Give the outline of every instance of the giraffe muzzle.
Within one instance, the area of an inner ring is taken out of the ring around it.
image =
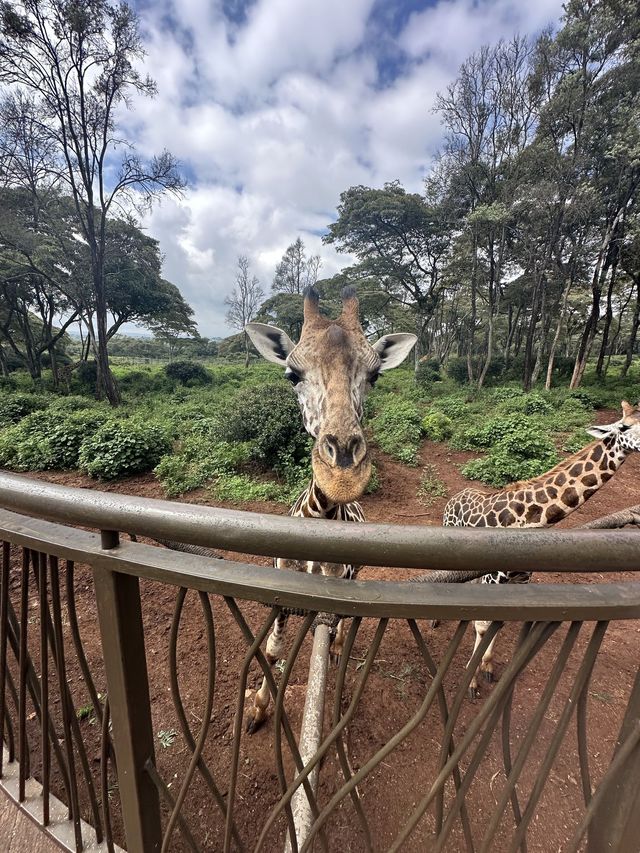
[[[371,476],[371,466],[367,446],[363,436],[352,433],[346,441],[339,441],[334,434],[325,434],[317,442],[312,453],[312,463],[314,476],[319,487],[330,500],[342,504],[357,500],[364,492]]]

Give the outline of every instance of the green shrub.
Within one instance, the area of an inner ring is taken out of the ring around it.
[[[438,442],[443,442],[449,439],[453,433],[453,423],[452,419],[443,413],[438,411],[433,411],[425,416],[422,421],[422,430],[425,437],[430,440]]]
[[[457,396],[444,396],[435,400],[432,405],[432,410],[436,409],[455,421],[464,417],[467,413],[467,404],[464,398]]]
[[[162,484],[167,494],[173,497],[203,486],[220,474],[234,472],[250,460],[250,446],[246,443],[213,442],[210,438],[198,433],[194,433],[185,439],[177,451],[163,457],[153,471]]]
[[[379,475],[377,467],[374,462],[372,465],[371,475],[369,481],[365,490],[365,494],[372,494],[378,491],[380,487],[380,482]]]
[[[457,383],[460,384],[464,384],[468,382],[468,367],[466,357],[453,357],[446,363],[446,369],[447,375]]]
[[[95,394],[97,385],[97,362],[94,360],[81,362],[73,375],[72,384],[82,392],[90,394]]]
[[[505,385],[492,389],[488,394],[489,399],[494,403],[510,402],[516,399],[521,398],[526,394],[521,387],[513,385]]]
[[[271,481],[260,481],[243,474],[227,474],[219,475],[212,487],[212,494],[216,500],[234,502],[259,501],[269,501],[274,500],[288,503],[292,498],[290,489]]]
[[[441,381],[440,364],[438,358],[422,358],[419,362],[416,370],[414,376],[416,384],[422,388],[429,388],[433,382]]]
[[[46,407],[48,402],[47,398],[41,395],[26,393],[3,393],[0,397],[0,426],[16,423],[33,412]]]
[[[576,453],[588,444],[594,440],[584,429],[578,429],[564,439],[562,450],[571,453]]]
[[[0,375],[0,391],[10,392],[16,390],[18,386],[16,380],[13,376],[9,375],[9,376]]]
[[[415,405],[410,402],[391,398],[371,422],[371,426],[375,440],[382,450],[401,462],[412,465],[417,464],[421,437],[421,417]]]
[[[189,387],[203,386],[211,383],[212,379],[211,376],[204,366],[198,363],[187,361],[173,361],[166,365],[164,370],[167,377]]]
[[[471,479],[477,479],[494,486],[499,487],[518,480],[525,480],[543,473],[553,467],[558,462],[558,455],[554,445],[542,427],[528,420],[512,416],[511,418],[497,418],[490,421],[474,436],[475,440],[483,440],[490,449],[487,455],[482,459],[471,461],[462,468],[463,475]]]
[[[447,496],[448,492],[446,485],[439,475],[436,466],[432,464],[426,464],[423,469],[418,490],[418,498],[421,504],[427,507],[431,506],[437,497],[443,497]]]
[[[526,397],[524,405],[524,412],[529,415],[536,414],[546,414],[553,411],[553,405],[546,399],[538,394],[532,393]]]
[[[220,439],[231,442],[249,442],[252,460],[284,477],[291,478],[291,471],[307,464],[310,450],[310,440],[302,426],[298,403],[290,388],[281,381],[265,383],[259,386],[240,389],[232,405],[228,405],[218,423],[217,430]]]
[[[172,447],[165,427],[155,424],[129,419],[122,421],[109,421],[103,424],[94,435],[82,441],[79,454],[79,468],[93,477],[103,479],[114,479],[151,470]]]

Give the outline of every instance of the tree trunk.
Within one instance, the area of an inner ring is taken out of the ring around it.
[[[573,279],[569,278],[562,295],[561,304],[561,308],[553,340],[550,349],[545,382],[545,389],[548,390],[551,388],[554,363],[556,350],[560,337],[561,332],[565,319],[569,295]]]
[[[626,349],[626,358],[621,373],[621,377],[626,377],[628,370],[631,365],[637,337],[638,330],[640,323],[640,275],[634,281],[636,288],[636,302],[633,315],[631,328]]]
[[[97,342],[96,358],[97,366],[97,393],[99,398],[106,397],[112,406],[117,406],[121,401],[120,394],[114,377],[110,369],[107,345],[108,341],[107,332],[107,307],[105,297],[102,265],[97,260],[94,265],[94,285],[96,297],[96,309],[95,314],[96,320]]]
[[[618,260],[616,251],[616,256],[613,261],[611,267],[611,273],[609,279],[609,285],[607,291],[605,319],[603,327],[601,344],[596,367],[596,374],[600,380],[603,376],[603,366],[609,341],[609,335],[613,318],[612,297],[616,276],[617,266]]]
[[[537,382],[541,371],[544,348],[548,335],[550,323],[550,318],[547,317],[546,306],[546,288],[543,287],[541,300],[540,319],[540,336],[536,353],[536,356],[531,376],[531,386],[534,386]]]
[[[244,336],[245,354],[245,361],[244,366],[247,370],[249,366],[250,357],[249,344],[248,336],[246,332],[243,333]]]
[[[9,376],[8,360],[4,349],[0,344],[0,375],[7,377]]]

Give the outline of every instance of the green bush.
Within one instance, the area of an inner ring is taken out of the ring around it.
[[[47,398],[41,395],[26,393],[3,393],[0,397],[0,426],[16,423],[33,412],[46,407],[48,402]]]
[[[259,501],[274,501],[289,502],[292,498],[290,489],[271,481],[260,481],[243,474],[231,474],[227,473],[219,476],[212,487],[212,494],[216,500],[234,502]]]
[[[482,459],[471,461],[462,468],[463,475],[471,479],[477,479],[496,487],[500,487],[518,480],[525,480],[543,473],[553,467],[558,461],[558,455],[554,445],[542,427],[523,418],[513,416],[509,418],[497,418],[490,421],[473,436],[474,441],[483,441],[485,446],[490,448],[488,454]]]
[[[425,437],[430,440],[438,442],[443,442],[449,439],[453,433],[453,423],[452,419],[443,413],[438,411],[433,411],[425,416],[422,422],[422,430]]]
[[[440,364],[438,358],[422,358],[419,362],[416,370],[414,376],[416,384],[422,388],[429,388],[433,382],[441,381]]]
[[[588,444],[594,440],[584,429],[578,429],[568,436],[566,438],[563,443],[562,448],[565,451],[571,453],[576,453]]]
[[[396,459],[410,465],[417,464],[421,437],[421,417],[416,406],[410,402],[391,398],[385,404],[378,414],[371,422],[371,426],[375,440],[381,449]]]
[[[468,369],[466,357],[453,357],[447,362],[446,367],[447,375],[457,383],[460,384],[464,384],[468,382]]]
[[[189,387],[203,386],[211,383],[212,379],[211,376],[204,366],[198,363],[187,361],[173,361],[166,365],[164,369],[167,377]]]
[[[218,475],[234,472],[250,460],[250,446],[246,443],[212,442],[211,438],[198,433],[194,433],[185,439],[177,451],[163,457],[153,471],[162,484],[167,494],[172,497],[182,494],[205,485]]]
[[[489,399],[493,402],[497,403],[510,402],[522,397],[526,394],[521,387],[513,385],[505,385],[492,389],[488,394]]]
[[[436,409],[455,421],[464,417],[467,413],[467,404],[464,398],[457,396],[444,396],[435,400],[432,405],[432,410]]]
[[[431,506],[437,497],[446,497],[448,493],[446,485],[439,475],[436,466],[432,464],[426,464],[423,469],[418,490],[418,498],[421,504],[427,507]]]
[[[216,428],[220,439],[229,442],[246,442],[250,443],[252,460],[288,479],[298,477],[293,472],[307,464],[310,451],[310,440],[302,426],[298,403],[290,388],[281,381],[267,383],[254,387],[243,388],[239,391],[232,404],[227,406]]]
[[[165,427],[156,424],[129,419],[121,421],[108,421],[99,428],[94,435],[82,441],[79,454],[79,468],[93,477],[103,479],[115,479],[151,470],[171,448],[171,443]]]
[[[532,393],[526,397],[524,405],[524,411],[526,415],[541,414],[547,414],[553,411],[553,405],[546,399],[538,394]]]

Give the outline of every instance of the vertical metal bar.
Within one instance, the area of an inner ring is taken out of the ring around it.
[[[146,762],[155,763],[153,736],[141,604],[138,578],[95,568],[93,572],[115,745],[123,816],[128,853],[152,853],[161,849],[162,834],[158,791],[145,767]]]
[[[9,578],[10,554],[10,542],[4,541],[2,551],[2,564],[0,578],[0,779],[3,774],[3,753],[5,722],[5,695],[7,645]]]
[[[76,849],[82,852],[83,846],[80,811],[78,793],[78,783],[76,772],[73,746],[72,725],[72,719],[75,715],[67,680],[64,647],[58,565],[57,558],[51,556],[50,563],[51,589],[55,659],[57,668],[67,764],[69,770],[71,815],[73,820]]]
[[[311,655],[304,710],[299,743],[301,760],[305,765],[315,754],[320,744],[324,717],[324,706],[330,642],[330,627],[325,624],[319,624],[316,628]],[[291,803],[297,845],[304,844],[313,820],[313,811],[302,785],[293,795]],[[315,796],[317,791],[319,768],[318,764],[309,774],[309,782]],[[293,844],[288,835],[285,845],[285,853],[290,853]]]
[[[41,713],[40,721],[41,729],[42,772],[43,824],[48,826],[50,816],[49,812],[50,806],[49,794],[50,790],[50,753],[49,728],[48,655],[48,639],[47,620],[48,614],[47,585],[47,559],[45,554],[40,554],[38,566],[39,581],[40,617],[40,627]]]
[[[25,785],[27,770],[26,703],[27,665],[27,640],[28,606],[29,558],[29,549],[23,549],[21,584],[21,602],[19,648],[19,699],[18,703],[19,731],[18,737],[19,743],[19,801],[23,802],[25,798]]]
[[[633,853],[637,850],[638,840],[640,836],[640,745],[636,745],[601,800],[591,820],[589,827],[587,853]],[[638,669],[627,707],[614,750],[612,760],[637,726],[640,719],[640,669]]]

